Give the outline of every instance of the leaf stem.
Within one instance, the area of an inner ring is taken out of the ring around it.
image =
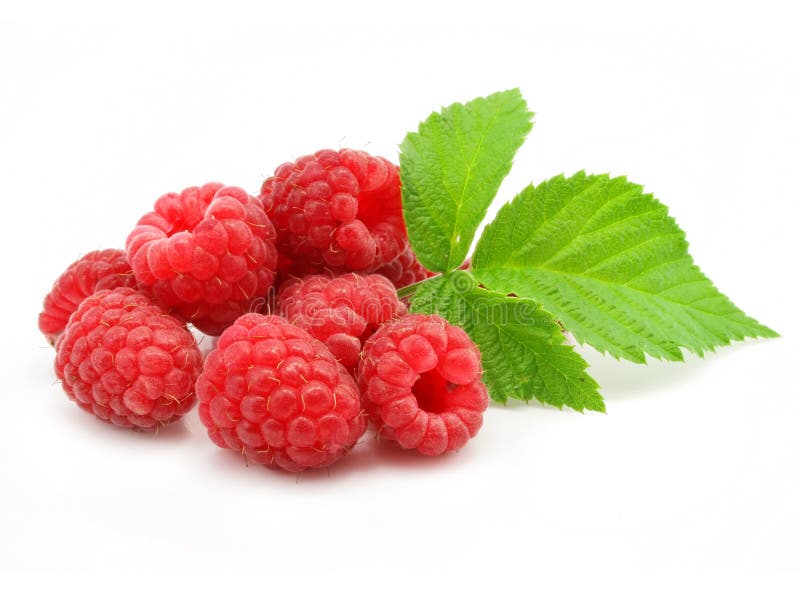
[[[402,299],[408,297],[413,296],[417,289],[424,284],[428,282],[441,276],[441,274],[423,280],[418,282],[416,282],[398,289],[397,292],[398,298]]]

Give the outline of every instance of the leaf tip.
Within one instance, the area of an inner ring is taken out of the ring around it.
[[[780,338],[782,337],[780,333],[776,331],[771,328],[764,325],[760,325],[758,333],[755,338],[771,339],[772,338]]]

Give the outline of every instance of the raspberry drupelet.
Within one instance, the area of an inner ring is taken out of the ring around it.
[[[365,408],[378,428],[379,436],[396,442],[404,448],[415,449],[426,456],[461,449],[481,428],[483,413],[488,405],[488,393],[481,379],[480,352],[464,331],[436,315],[411,314],[382,326],[366,343],[359,372],[359,381]]]
[[[267,466],[291,472],[328,466],[349,452],[366,429],[366,418],[361,409],[357,387],[353,379],[324,345],[302,329],[291,324],[282,317],[247,313],[221,334],[216,349],[209,354],[197,383],[200,418],[213,442],[221,447],[241,452],[249,459]]]
[[[44,299],[43,309],[38,318],[38,327],[50,343],[54,344],[56,339],[66,326],[70,316],[83,300],[98,290],[125,287],[135,288],[137,283],[124,251],[117,249],[108,249],[89,252],[71,264],[54,283],[51,290]]]
[[[157,307],[147,295],[130,288],[97,291],[84,300],[73,315],[56,345],[57,352],[55,369],[66,393],[79,407],[103,420],[122,427],[149,429],[170,423],[190,410],[195,401],[194,384],[201,370],[202,358],[193,337],[183,324]]]
[[[382,324],[407,313],[407,307],[398,299],[395,289],[388,279],[380,275],[359,275],[355,273],[349,273],[334,277],[327,275],[313,275],[287,281],[281,286],[276,299],[278,312],[294,324],[306,330],[314,337],[324,342],[341,363],[353,373],[359,361],[363,342]]]
[[[434,276],[434,273],[426,269],[417,259],[410,245],[397,257],[391,262],[381,267],[374,272],[384,276],[392,282],[395,287],[399,289]]]
[[[264,212],[260,202],[240,188],[210,183],[200,187],[190,187],[179,193],[168,193],[157,199],[154,211],[144,215],[129,236],[126,245],[129,260],[140,284],[150,289],[159,304],[169,311],[190,322],[206,334],[218,335],[240,315],[259,306],[273,283],[277,260],[274,228]]]
[[[276,227],[280,258],[279,269],[287,275],[299,276],[326,271],[339,272],[370,272],[392,261],[405,250],[408,240],[403,218],[398,167],[387,160],[357,150],[343,149],[338,151],[322,150],[277,167],[274,175],[263,183],[260,196],[266,211]]]

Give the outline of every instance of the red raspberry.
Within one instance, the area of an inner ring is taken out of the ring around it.
[[[348,273],[334,278],[328,275],[315,275],[288,281],[281,286],[277,296],[278,311],[292,323],[306,330],[314,337],[324,342],[341,363],[350,370],[354,370],[359,361],[363,342],[384,322],[406,314],[408,309],[398,298],[393,286],[386,278],[379,275],[362,276],[355,273]]]
[[[97,292],[84,300],[73,315],[57,344],[56,371],[68,396],[81,408],[103,420],[119,426],[148,429],[171,422],[190,410],[195,400],[194,383],[201,370],[202,358],[192,335],[180,322],[157,307],[148,296],[130,288],[117,288]]]
[[[348,452],[365,431],[366,419],[361,410],[358,391],[354,381],[325,346],[306,332],[278,316],[247,314],[239,319],[221,335],[216,349],[208,355],[196,388],[200,400],[199,415],[212,441],[220,447],[239,451],[260,464],[293,472],[330,465]]]
[[[263,183],[260,197],[277,230],[281,270],[297,276],[329,270],[335,272],[370,272],[395,259],[406,247],[408,241],[402,214],[399,171],[397,166],[382,157],[375,157],[361,151],[344,149],[339,151],[323,150],[278,167],[274,175]]]
[[[193,323],[200,331],[217,336],[240,315],[257,306],[273,283],[277,260],[274,228],[257,200],[239,188],[210,183],[200,187],[190,187],[179,193],[166,193],[156,201],[155,210],[142,217],[127,239],[128,256],[137,279],[144,287],[150,287],[157,301],[171,312]]]
[[[55,282],[51,290],[44,299],[43,310],[39,315],[38,322],[39,328],[52,345],[56,338],[65,328],[70,316],[84,299],[98,290],[120,287],[136,288],[136,280],[123,250],[109,249],[90,252],[71,264]]]
[[[438,316],[413,314],[382,326],[366,343],[359,373],[359,380],[366,409],[378,427],[380,436],[396,441],[404,448],[415,449],[425,455],[436,455],[461,448],[481,428],[483,413],[488,405],[488,393],[481,379],[480,352],[464,331]]]
[[[394,285],[398,289],[426,279],[435,275],[432,272],[427,270],[417,259],[410,245],[396,259],[375,271],[375,272],[384,276],[390,280]]]

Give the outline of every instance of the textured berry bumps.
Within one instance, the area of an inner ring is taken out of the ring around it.
[[[57,343],[56,372],[70,398],[84,410],[118,426],[148,429],[169,423],[187,412],[195,401],[194,384],[201,370],[201,355],[191,334],[180,322],[157,307],[148,296],[128,287],[97,292],[84,300],[74,314]]]
[[[374,272],[384,276],[392,282],[397,289],[425,280],[434,274],[427,270],[417,259],[410,245],[397,257],[391,262],[381,267]]]
[[[292,472],[330,465],[346,453],[364,432],[366,425],[355,382],[324,345],[303,330],[291,324],[282,317],[248,314],[238,320],[221,335],[216,349],[209,354],[197,383],[200,419],[207,428],[209,436],[218,446],[241,452],[258,463]]]
[[[90,252],[71,264],[56,281],[44,300],[43,309],[39,316],[38,322],[39,328],[52,344],[56,338],[65,328],[70,316],[84,299],[98,290],[120,287],[136,287],[136,281],[131,268],[123,251],[116,248]]]
[[[359,381],[366,410],[378,427],[380,436],[395,441],[405,448],[414,449],[425,455],[436,455],[461,448],[480,429],[483,413],[488,405],[488,393],[481,379],[480,352],[463,330],[450,324],[439,316],[413,314],[382,326],[366,343],[359,374]]]
[[[281,287],[277,296],[278,311],[292,323],[306,330],[316,338],[324,342],[341,363],[353,371],[359,360],[363,342],[383,323],[408,313],[407,308],[398,298],[393,286],[386,278],[379,275],[359,275],[354,272],[334,277],[327,275],[314,275],[287,281]]]
[[[398,167],[383,158],[373,156],[361,151],[345,149],[339,151],[323,150],[278,167],[274,176],[263,182],[260,197],[278,233],[278,250],[281,256],[280,269],[288,274],[300,275],[325,271],[342,272],[350,271],[370,272],[392,261],[405,250],[408,242],[403,220]]]
[[[258,304],[272,285],[277,261],[275,245],[275,230],[258,201],[240,188],[211,183],[200,187],[190,187],[179,193],[167,193],[157,200],[154,211],[143,216],[126,241],[128,256],[137,279],[144,286],[150,288],[159,304],[193,324],[204,333],[218,335],[239,316]]]

